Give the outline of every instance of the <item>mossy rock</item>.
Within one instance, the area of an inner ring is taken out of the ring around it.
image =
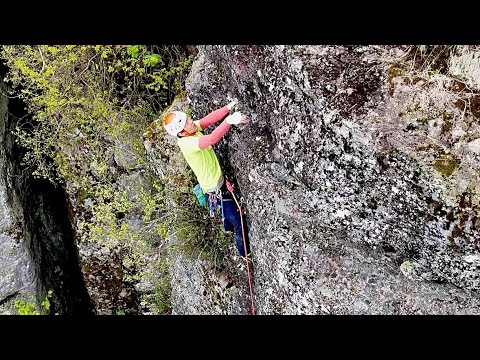
[[[403,64],[398,63],[394,63],[389,67],[387,69],[387,84],[389,95],[393,96],[394,88],[394,78],[400,76],[404,74],[406,70]]]
[[[187,97],[187,91],[185,90],[181,92],[175,96],[175,99],[182,99]]]
[[[460,164],[460,160],[453,156],[449,155],[444,155],[435,159],[433,165],[434,169],[438,172],[448,177],[452,175],[455,170],[457,169]]]

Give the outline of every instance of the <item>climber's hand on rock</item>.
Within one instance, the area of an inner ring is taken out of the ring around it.
[[[227,124],[228,123],[234,125],[241,124],[241,123],[245,124],[249,122],[249,120],[247,116],[237,111],[233,114],[226,117]]]

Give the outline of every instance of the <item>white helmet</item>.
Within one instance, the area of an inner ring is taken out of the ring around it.
[[[175,136],[184,129],[186,122],[187,118],[187,114],[183,112],[179,111],[172,111],[167,114],[164,120],[164,125],[165,129],[170,135]]]

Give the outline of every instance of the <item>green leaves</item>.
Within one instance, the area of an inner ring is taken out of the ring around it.
[[[162,57],[158,54],[153,53],[149,54],[146,54],[143,58],[143,64],[147,66],[148,67],[153,67],[162,62]],[[131,56],[134,60],[135,59],[139,58],[141,49],[140,45],[131,45],[127,47],[127,54]]]
[[[131,57],[135,59],[138,58],[139,54],[140,46],[138,45],[132,45],[127,47],[127,52]]]
[[[128,187],[126,193],[117,186],[118,171],[117,162],[125,160],[125,167],[146,162],[144,145],[139,138],[148,124],[170,104],[174,96],[182,91],[192,60],[184,54],[182,48],[174,46],[146,45],[124,45],[46,46],[0,45],[0,56],[8,65],[8,82],[15,88],[15,95],[20,97],[28,107],[29,115],[18,122],[14,140],[26,150],[21,162],[35,175],[55,181],[60,180],[78,208],[75,231],[80,241],[92,241],[111,247],[118,247],[132,258],[132,266],[126,276],[133,276],[143,271],[144,242],[153,247],[160,243],[171,228],[165,219],[163,182],[150,199],[130,197],[136,193]],[[51,312],[55,298],[47,297],[41,301],[33,303],[17,302],[18,312],[24,314]],[[139,213],[143,215],[142,220],[148,223],[144,231],[130,225],[129,219]]]
[[[156,54],[150,54],[145,56],[143,61],[145,65],[149,67],[153,67],[162,61],[160,55]]]
[[[40,312],[36,309],[36,305],[32,302],[27,302],[21,299],[15,301],[14,305],[18,312],[18,315],[40,315]]]
[[[50,309],[50,300],[53,296],[53,290],[49,290],[46,297],[45,298],[41,303],[42,306],[46,311],[48,313]]]
[[[37,309],[37,305],[33,302],[28,302],[22,299],[16,300],[14,305],[19,315],[37,315],[48,314],[50,310],[50,300],[53,296],[53,290],[49,290],[45,298],[41,303],[41,311]]]

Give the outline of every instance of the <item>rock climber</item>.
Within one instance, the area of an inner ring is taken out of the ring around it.
[[[245,252],[242,234],[241,215],[230,193],[226,187],[226,182],[217,158],[212,146],[217,143],[228,131],[232,125],[245,124],[249,122],[248,117],[239,111],[229,114],[238,102],[234,99],[229,104],[210,113],[199,120],[193,120],[183,111],[172,111],[167,113],[163,122],[165,130],[171,135],[176,137],[178,145],[184,157],[196,176],[201,189],[205,197],[206,204],[215,195],[222,198],[217,202],[222,208],[222,219],[224,228],[227,232],[233,230],[234,234],[236,247],[241,256],[245,258]],[[213,132],[207,135],[202,134],[202,130],[223,119],[224,119]],[[247,249],[247,257],[250,257],[250,247],[247,234],[244,235]]]

